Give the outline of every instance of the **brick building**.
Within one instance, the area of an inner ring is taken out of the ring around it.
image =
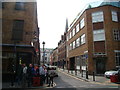
[[[66,22],[65,31],[63,35],[61,35],[61,39],[58,43],[58,66],[64,69],[65,68],[67,68],[67,64],[68,64],[66,57],[67,57],[66,46],[66,35],[68,28],[68,19],[66,19]]]
[[[93,71],[97,73],[98,74],[102,74],[107,70],[109,70],[120,66],[120,2],[103,2],[96,6],[93,5],[96,5],[92,3],[87,6],[83,11],[79,13],[77,17],[75,19],[70,26],[68,30],[67,37],[67,58],[69,62],[69,66],[68,69],[71,70],[78,70],[83,71],[81,70],[87,71],[88,69],[89,74],[92,74]]]
[[[11,73],[11,69],[13,65],[16,72],[17,72],[19,68],[18,67],[19,64],[24,63],[27,65],[30,63],[36,64],[40,64],[39,59],[40,61],[40,54],[39,37],[39,31],[37,19],[37,6],[36,2],[3,2],[2,5],[2,40],[2,61],[3,67],[2,69],[3,73]]]
[[[58,66],[62,68],[64,68],[66,63],[66,33],[63,34],[65,35],[61,35],[61,39],[58,44]]]
[[[52,52],[50,58],[51,56],[50,64],[53,65],[57,66],[58,64],[58,47],[56,47]]]

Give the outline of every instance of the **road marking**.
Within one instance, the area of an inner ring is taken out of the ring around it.
[[[67,73],[63,72],[59,70],[60,72],[65,74],[66,75],[76,79],[81,81],[85,81],[83,80],[78,78]]]
[[[88,80],[89,83],[96,84],[105,85],[109,85],[118,86],[119,88],[120,84],[116,84],[112,83],[108,84],[110,83],[103,83],[91,81],[89,82]],[[81,79],[82,78],[76,77],[74,76],[65,72],[62,72],[61,70],[57,70],[60,72],[65,74],[66,75],[76,79],[80,81],[86,81]],[[107,80],[107,82],[108,82],[108,81]]]

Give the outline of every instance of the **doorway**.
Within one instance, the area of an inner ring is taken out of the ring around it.
[[[99,74],[104,74],[106,66],[106,61],[105,63],[106,59],[101,57],[102,58],[96,58],[96,73]]]
[[[70,58],[70,70],[75,70],[75,57],[71,57],[73,58]]]

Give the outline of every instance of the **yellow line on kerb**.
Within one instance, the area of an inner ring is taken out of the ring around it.
[[[112,84],[107,83],[103,83],[91,81],[89,82],[88,80],[89,83],[96,84],[107,85],[120,86],[120,84],[114,84],[110,83]],[[57,70],[60,72],[65,74],[66,75],[76,79],[82,81],[86,81],[79,78],[69,74],[65,72],[60,71],[62,70]]]
[[[83,80],[78,78],[67,73],[63,72],[59,70],[60,72],[65,74],[66,75],[76,79],[81,81],[85,81]]]

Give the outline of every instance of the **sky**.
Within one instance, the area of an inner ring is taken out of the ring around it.
[[[77,15],[88,3],[98,1],[100,0],[37,0],[37,5],[38,21],[38,26],[40,29],[40,47],[43,48],[42,42],[44,41],[45,43],[45,48],[56,48],[58,45],[58,43],[61,39],[61,35],[63,35],[65,31],[66,21],[66,17],[68,20],[68,26],[70,25]]]

